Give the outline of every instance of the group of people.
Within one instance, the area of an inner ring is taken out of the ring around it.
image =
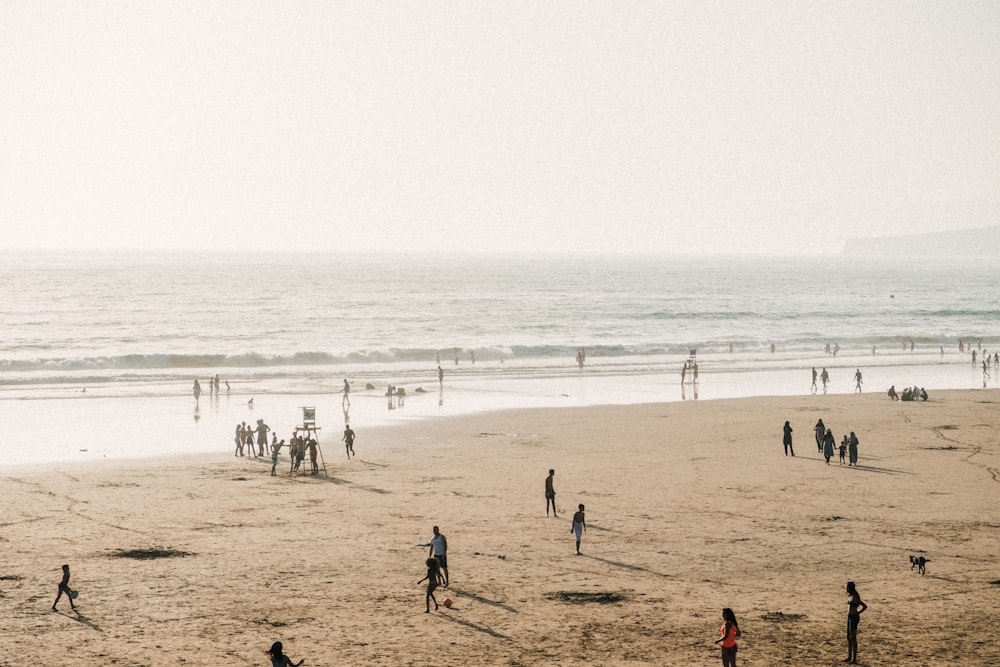
[[[306,474],[302,466],[308,449],[311,465],[311,475],[319,475],[318,454],[318,442],[313,431],[305,431],[303,436],[297,429],[289,439],[289,452],[292,462],[291,474],[297,473]],[[277,463],[277,458],[280,448],[280,444],[272,451],[272,475],[274,475]]]
[[[220,376],[217,374],[208,380],[209,393],[211,394],[220,395]],[[197,403],[203,391],[201,385],[198,379],[195,379],[193,385],[193,393]],[[226,388],[227,396],[231,390],[227,379],[224,383]]]
[[[826,367],[822,368],[822,372],[818,374],[816,368],[813,366],[811,373],[812,378],[811,387],[811,391],[814,395],[818,390],[817,383],[817,376],[821,380],[823,392],[825,395],[827,392],[827,388],[830,377]]]
[[[818,452],[823,455],[828,465],[837,452],[837,444],[831,429],[827,428],[820,418],[814,428]],[[844,435],[839,445],[839,458],[842,465],[846,462],[850,466],[857,466],[859,440],[852,430],[849,435]],[[786,420],[783,427],[783,445],[785,455],[795,456],[792,437],[793,429],[790,425],[790,422]]]
[[[571,533],[575,536],[576,546],[576,555],[581,555],[580,548],[583,534],[586,530],[585,513],[585,506],[579,503],[577,512],[575,512],[571,525]],[[551,507],[553,517],[558,518],[555,501],[554,478],[555,473],[554,469],[550,469],[545,481],[546,516],[549,516],[549,508]]]
[[[235,446],[235,456],[244,456],[244,450],[246,449],[246,455],[252,457],[258,456],[263,457],[268,443],[267,434],[272,431],[269,426],[261,419],[257,419],[256,423],[256,427],[249,425],[244,421],[236,426],[234,438]],[[276,437],[272,433],[272,438]],[[257,448],[255,452],[255,443]]]
[[[815,427],[815,436],[818,450],[824,457],[828,466],[837,451],[837,445],[835,437],[830,429],[825,426],[822,419],[819,419]],[[859,440],[852,430],[849,435],[844,435],[839,445],[839,457],[841,466],[846,462],[850,466],[857,466]],[[786,420],[786,428],[791,431]]]
[[[888,397],[893,400],[912,401],[920,400],[924,401],[928,400],[928,395],[925,389],[917,386],[909,387],[904,388],[901,394],[897,392],[893,384],[887,392]]]
[[[434,593],[439,586],[449,587],[449,580],[447,558],[447,540],[437,525],[432,528],[433,535],[430,542],[419,545],[429,547],[428,557],[425,562],[427,569],[427,575],[416,583],[419,584],[428,581],[425,598],[425,613],[429,613],[431,600],[435,605],[435,610],[440,609]]]

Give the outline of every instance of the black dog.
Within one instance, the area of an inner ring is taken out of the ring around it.
[[[919,574],[924,575],[925,573],[925,564],[931,561],[923,556],[916,556],[910,555],[909,559],[911,563],[911,572],[915,566],[916,568],[917,566]]]

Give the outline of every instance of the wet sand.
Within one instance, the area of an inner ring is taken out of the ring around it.
[[[287,457],[272,478],[269,462],[235,457],[224,443],[216,454],[3,469],[0,590],[5,625],[0,665],[266,665],[265,649],[276,639],[307,665],[364,664],[397,665],[697,665],[719,663],[716,638],[722,606],[733,607],[743,631],[740,664],[796,666],[839,663],[845,656],[846,582],[853,579],[869,609],[861,618],[860,664],[985,665],[1000,663],[1000,649],[988,626],[1000,592],[1000,518],[1000,441],[996,424],[1000,393],[989,390],[933,392],[928,403],[891,402],[882,394],[729,399],[678,403],[511,411],[425,420],[358,432],[357,459],[346,460],[342,446],[324,444],[328,476],[289,477]],[[424,614],[425,547],[436,524],[448,538],[451,587],[436,594],[454,600],[451,609]],[[859,467],[827,465],[817,452],[811,428],[820,417],[839,439],[853,429],[861,440]],[[50,611],[63,563],[70,563],[79,611]],[[576,557],[569,522],[577,503],[586,503],[588,530]],[[545,517],[544,478],[553,467],[560,518]],[[781,426],[787,418],[795,430],[795,458],[782,455]],[[909,554],[930,558],[925,577],[910,569]],[[129,558],[131,549],[167,557]]]

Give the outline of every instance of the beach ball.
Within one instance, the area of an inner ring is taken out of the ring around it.
[[[443,602],[444,606],[448,608],[452,607],[452,601],[450,598],[446,598]]]

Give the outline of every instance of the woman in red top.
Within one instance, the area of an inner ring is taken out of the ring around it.
[[[737,641],[741,635],[734,612],[729,608],[722,609],[722,616],[725,622],[720,628],[720,633],[721,637],[714,642],[721,645],[723,667],[736,667]]]

